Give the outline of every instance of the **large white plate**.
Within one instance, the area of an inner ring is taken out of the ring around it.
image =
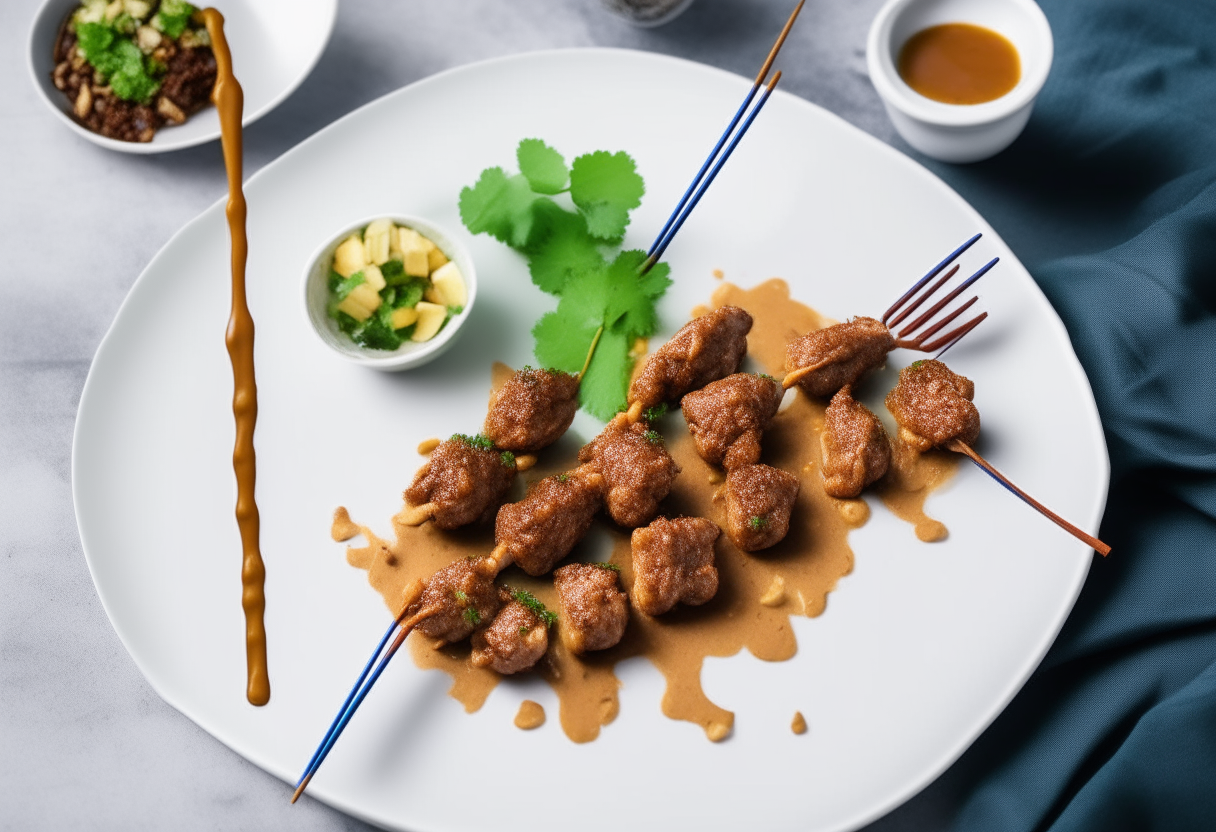
[[[273,698],[262,710],[245,704],[238,537],[233,515],[231,378],[222,338],[228,311],[227,237],[219,202],[176,235],[140,276],[98,352],[81,400],[73,458],[74,493],[82,541],[101,599],[133,658],[160,695],[234,750],[285,780],[295,779],[387,622],[385,605],[327,535],[335,505],[386,534],[424,437],[476,430],[483,416],[491,361],[528,362],[531,324],[552,301],[531,287],[521,258],[489,238],[464,235],[481,274],[480,299],[459,343],[444,358],[416,371],[390,376],[349,365],[317,343],[297,307],[298,283],[308,252],[352,217],[398,213],[427,216],[461,234],[456,195],[488,165],[512,166],[519,138],[540,136],[570,156],[598,149],[625,149],[635,157],[649,188],[626,242],[644,247],[684,188],[749,83],[716,69],[654,55],[592,49],[533,54],[458,69],[398,91],[348,116],[266,168],[249,181],[249,301],[256,319],[260,417],[256,437]],[[311,795],[378,824],[414,830],[531,829],[539,822],[563,827],[835,830],[858,827],[913,795],[958,756],[1013,696],[1048,648],[1084,580],[1092,553],[967,466],[929,505],[952,531],[945,543],[924,545],[875,502],[871,523],[852,535],[857,566],[832,595],[822,618],[795,621],[800,653],[788,663],[766,664],[746,655],[707,662],[704,675],[709,696],[738,714],[733,738],[711,745],[696,726],[660,715],[661,677],[642,660],[625,665],[621,714],[593,744],[574,745],[552,718],[542,729],[524,734],[510,723],[521,698],[537,699],[556,715],[554,696],[536,679],[505,682],[474,716],[445,695],[448,678],[400,659],[389,669],[310,788]],[[1057,317],[1017,260],[975,211],[920,166],[817,107],[778,93],[668,253],[676,282],[660,305],[667,334],[713,291],[715,267],[744,287],[778,274],[791,282],[795,296],[838,318],[878,312],[923,269],[978,229],[986,232],[967,263],[1002,257],[983,290],[994,318],[950,354],[952,366],[974,379],[984,423],[982,450],[1033,494],[1093,531],[1104,505],[1109,464],[1090,390]],[[795,709],[806,714],[811,730],[799,738],[787,727]],[[588,438],[600,427],[582,415],[573,429]]]
[[[275,108],[303,82],[319,59],[331,35],[337,11],[337,0],[224,0],[216,5],[225,17],[225,35],[232,51],[234,67],[244,92],[244,125],[251,124]],[[127,142],[109,138],[89,130],[73,118],[71,101],[52,84],[52,51],[61,23],[70,11],[80,5],[79,0],[45,0],[30,29],[27,62],[33,83],[52,112],[69,128],[89,141],[112,150],[135,154],[154,154],[190,147],[220,138],[219,116],[214,108],[204,109],[179,126],[169,125],[158,131],[149,143]]]

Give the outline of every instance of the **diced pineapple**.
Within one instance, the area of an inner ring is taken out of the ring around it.
[[[427,277],[430,271],[426,247],[424,243],[425,238],[413,229],[402,227],[398,229],[399,244],[403,257],[405,272],[409,277]]]
[[[413,335],[410,339],[415,342],[422,342],[430,340],[439,330],[446,318],[447,310],[445,306],[437,304],[421,301],[415,307],[418,317]]]
[[[445,254],[436,246],[428,252],[428,265],[432,273],[437,270],[449,261]]]
[[[367,264],[363,242],[357,234],[353,234],[341,243],[335,251],[333,269],[345,279],[359,271]]]
[[[378,292],[386,287],[386,281],[379,266],[370,263],[362,268],[362,272],[364,276],[366,284],[370,286]]]
[[[394,310],[390,317],[390,323],[393,329],[400,329],[415,323],[419,319],[419,314],[415,308],[403,307]]]
[[[361,322],[367,319],[372,315],[372,311],[363,306],[352,296],[349,295],[337,305],[336,309]]]
[[[455,263],[448,262],[435,271],[431,277],[435,294],[439,303],[449,307],[464,307],[467,302],[467,291],[461,272]]]
[[[357,286],[347,295],[347,299],[353,298],[356,302],[372,312],[376,311],[383,300],[378,293],[370,284],[365,282]]]
[[[122,0],[114,0],[105,7],[104,18],[107,23],[112,23],[123,11],[123,5]]]
[[[393,227],[391,220],[383,219],[374,221],[368,225],[364,233],[364,239],[365,255],[367,262],[380,265],[387,261],[390,255],[390,239],[392,235]]]

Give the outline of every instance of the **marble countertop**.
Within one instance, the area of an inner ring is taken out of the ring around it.
[[[128,156],[100,149],[70,132],[47,111],[26,74],[26,39],[38,0],[8,0],[0,5],[0,63],[8,81],[0,87],[0,223],[4,252],[0,283],[0,546],[0,704],[0,829],[364,829],[368,827],[310,799],[289,807],[285,785],[235,754],[160,699],[139,672],[116,636],[98,600],[78,539],[71,496],[70,450],[76,409],[93,354],[135,278],[173,233],[226,192],[218,143],[160,156]],[[791,4],[765,0],[699,0],[678,20],[658,29],[637,29],[609,14],[597,0],[362,0],[342,4],[332,40],[311,76],[286,102],[246,132],[246,177],[343,114],[379,96],[453,65],[519,52],[562,47],[609,46],[655,51],[711,64],[752,77]],[[865,74],[864,47],[868,24],[882,0],[858,0],[848,3],[809,3],[786,48],[784,89],[808,99],[902,149]],[[940,828],[947,818],[946,800],[932,789],[870,828],[881,831]],[[382,23],[407,13],[414,31],[427,33],[402,50],[399,30]]]

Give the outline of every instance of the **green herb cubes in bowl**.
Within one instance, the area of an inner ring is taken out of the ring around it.
[[[312,328],[329,347],[353,362],[385,370],[399,370],[417,366],[439,356],[451,343],[469,311],[475,296],[475,273],[470,257],[461,245],[435,225],[415,217],[391,217],[362,222],[339,233],[311,259],[305,278],[305,310]]]

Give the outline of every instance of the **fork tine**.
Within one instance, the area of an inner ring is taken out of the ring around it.
[[[931,337],[958,317],[978,301],[979,295],[974,296],[965,303],[918,335],[916,341],[923,342]]]
[[[920,347],[923,352],[930,352],[944,346],[943,352],[951,347],[986,319],[988,313],[984,312],[968,322],[931,342]]]
[[[899,332],[899,337],[904,338],[922,326],[948,304],[995,266],[999,258],[994,258],[928,310]]]
[[[951,278],[958,272],[960,267],[956,265],[919,297],[917,298],[895,317],[887,323],[888,328],[893,328],[903,321],[906,317],[914,312],[927,300],[931,297]]]
[[[891,306],[883,315],[882,321],[885,325],[888,320],[900,307],[920,290],[925,284],[939,273],[981,238],[982,233],[977,233],[934,267]]]

